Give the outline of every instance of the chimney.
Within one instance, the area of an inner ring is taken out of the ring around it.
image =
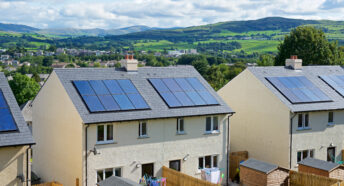
[[[290,59],[286,59],[285,63],[285,67],[290,68],[294,70],[301,70],[302,68],[302,59],[298,59],[297,55],[291,55]]]
[[[125,57],[125,59],[123,64],[125,68],[128,72],[131,71],[131,72],[133,71],[137,71],[138,69],[138,60],[134,59],[134,55],[130,55],[128,53]]]

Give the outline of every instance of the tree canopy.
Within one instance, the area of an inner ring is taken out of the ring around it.
[[[17,73],[13,76],[13,80],[11,80],[10,79],[9,84],[12,90],[19,105],[20,105],[34,98],[35,96],[38,92],[40,88],[40,86],[35,80],[30,78],[25,75],[19,74],[21,73]]]
[[[320,29],[310,26],[299,26],[291,31],[290,35],[286,35],[284,40],[278,47],[278,53],[275,59],[275,64],[280,66],[285,64],[285,59],[289,58],[292,55],[296,55],[303,60],[303,65],[340,65],[343,58],[343,52],[339,48],[337,42],[329,42],[326,37],[324,32]]]

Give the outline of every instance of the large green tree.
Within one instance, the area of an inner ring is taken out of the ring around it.
[[[314,27],[308,26],[299,26],[291,31],[290,35],[286,35],[284,40],[278,47],[278,53],[275,59],[275,65],[285,65],[285,59],[290,58],[291,55],[296,55],[303,60],[303,65],[340,65],[343,58],[343,51],[339,50],[338,46],[336,42],[329,42],[326,37],[324,32],[320,29]]]
[[[19,105],[20,105],[34,98],[38,92],[40,88],[40,86],[35,80],[30,78],[25,75],[19,74],[21,73],[17,73],[13,76],[13,80],[10,80],[9,83],[12,90],[14,94]]]

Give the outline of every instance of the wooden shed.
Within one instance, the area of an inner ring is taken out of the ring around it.
[[[311,158],[307,158],[299,162],[298,169],[299,172],[302,172],[314,174],[327,177],[332,178],[343,180],[344,180],[344,168],[342,165],[335,163],[317,159]]]
[[[289,170],[275,165],[250,158],[244,162],[243,161],[240,165],[240,181],[243,185],[248,186],[273,186],[288,185],[288,182]]]

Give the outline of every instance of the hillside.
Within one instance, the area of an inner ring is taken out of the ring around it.
[[[30,33],[38,31],[39,29],[32,27],[24,25],[12,24],[8,24],[0,23],[0,31],[11,32],[28,33]]]

